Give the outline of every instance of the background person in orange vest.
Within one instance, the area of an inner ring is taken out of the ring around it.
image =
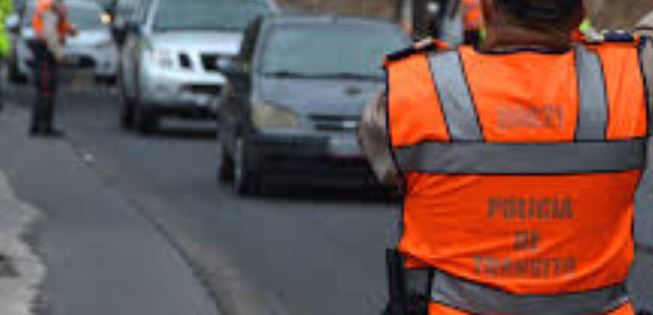
[[[61,131],[56,130],[53,126],[54,109],[58,82],[58,68],[57,64],[65,61],[64,48],[67,36],[74,36],[77,31],[67,17],[67,10],[63,1],[51,0],[39,0],[32,19],[33,28],[37,38],[29,43],[34,57],[34,80],[37,91],[37,98],[32,110],[32,118],[29,133],[33,136],[62,136]]]
[[[644,84],[653,69],[651,40],[605,36],[605,42],[586,44],[575,41],[571,35],[583,20],[585,10],[581,0],[482,0],[487,36],[482,49],[465,46],[437,51],[437,46],[412,48],[387,56],[388,89],[367,107],[359,127],[359,138],[373,169],[383,183],[402,186],[405,193],[398,244],[404,269],[390,268],[391,298],[386,314],[464,315],[469,314],[544,315],[635,314],[624,284],[634,257],[633,223],[634,197],[646,164],[646,146],[651,129],[649,110],[653,88]]]
[[[480,44],[481,38],[481,33],[483,25],[483,14],[480,0],[463,0],[462,3],[464,31],[465,31],[465,44],[476,45]]]

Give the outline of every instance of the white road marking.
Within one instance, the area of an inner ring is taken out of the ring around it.
[[[21,238],[33,222],[41,215],[40,211],[28,204],[18,199],[2,171],[0,171],[0,254],[8,258],[16,269],[17,273],[16,277],[0,277],[0,315],[32,315],[32,306],[38,296],[39,288],[46,274],[46,268],[42,261],[34,252]]]

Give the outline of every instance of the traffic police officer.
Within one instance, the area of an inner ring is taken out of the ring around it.
[[[61,132],[53,128],[53,120],[57,81],[57,63],[64,62],[64,44],[67,36],[76,34],[76,30],[67,17],[65,5],[60,0],[39,0],[32,19],[33,28],[37,38],[29,43],[34,56],[34,77],[38,96],[32,110],[32,119],[29,133],[34,136],[60,136]]]
[[[624,283],[634,257],[633,225],[634,197],[646,163],[646,145],[650,128],[645,73],[650,73],[651,60],[642,60],[640,51],[651,53],[649,40],[621,36],[590,43],[572,41],[572,34],[584,18],[583,0],[482,0],[487,36],[483,49],[464,46],[449,50],[433,45],[402,51],[387,57],[388,91],[365,110],[358,134],[376,175],[384,182],[402,186],[405,193],[398,250],[404,256],[408,276],[425,280],[410,291],[410,307],[391,307],[388,313],[463,314],[549,315],[634,314]]]

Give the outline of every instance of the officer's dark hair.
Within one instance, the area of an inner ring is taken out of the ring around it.
[[[574,15],[583,11],[583,0],[494,0],[495,6],[498,11],[503,13],[507,18],[508,23],[535,30],[542,31],[554,31],[567,32],[577,26],[572,24]]]

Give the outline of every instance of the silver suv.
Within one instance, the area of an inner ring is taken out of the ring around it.
[[[160,118],[164,116],[211,119],[215,116],[214,100],[219,97],[227,80],[218,70],[218,63],[223,58],[229,58],[238,53],[242,40],[242,34],[249,23],[257,17],[278,11],[276,4],[268,0],[222,1],[208,0],[146,0],[141,3],[126,25],[126,39],[121,50],[121,62],[118,78],[118,86],[122,100],[121,123],[124,128],[135,126],[140,133],[150,133],[158,128]]]

